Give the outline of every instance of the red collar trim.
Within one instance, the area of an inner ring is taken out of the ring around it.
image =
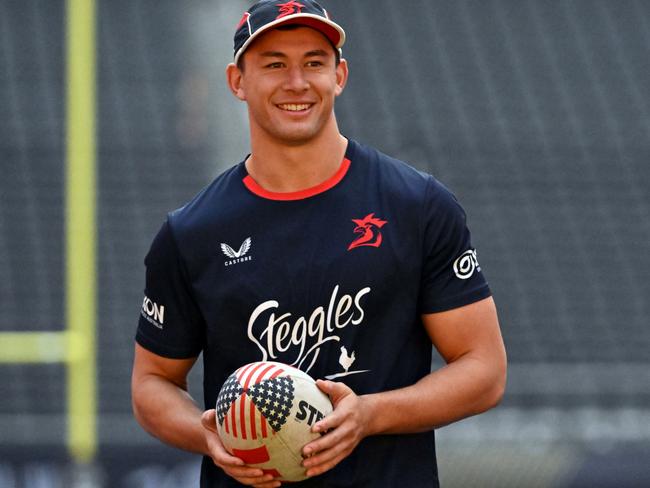
[[[344,158],[337,172],[331,177],[318,185],[307,189],[294,192],[275,192],[269,191],[260,186],[249,174],[242,181],[249,191],[261,197],[272,200],[286,201],[299,200],[308,198],[324,192],[336,186],[345,176],[350,166],[351,162],[348,158]]]

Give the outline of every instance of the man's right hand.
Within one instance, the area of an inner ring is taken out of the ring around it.
[[[274,480],[272,475],[268,474],[265,475],[261,469],[246,465],[242,459],[233,456],[227,452],[219,437],[216,426],[216,411],[212,409],[206,411],[202,414],[201,421],[205,430],[206,442],[213,462],[227,474],[236,480],[240,483],[257,488],[275,488],[281,486],[281,482]]]

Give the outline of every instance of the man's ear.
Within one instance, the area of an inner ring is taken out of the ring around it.
[[[348,67],[346,59],[341,59],[339,64],[336,68],[336,82],[337,86],[335,92],[336,96],[340,95],[343,91],[346,85],[348,78]]]
[[[226,76],[228,85],[230,89],[234,96],[243,101],[247,100],[246,99],[245,92],[243,88],[243,72],[233,63],[229,63],[226,69]]]

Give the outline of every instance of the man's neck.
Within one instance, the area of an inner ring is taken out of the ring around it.
[[[246,162],[246,169],[250,176],[261,186],[268,191],[285,193],[299,191],[316,186],[333,176],[339,168],[344,157],[347,146],[347,140],[337,130],[329,135],[325,133],[313,140],[303,145],[295,145],[281,144],[259,138],[252,138],[252,154]]]

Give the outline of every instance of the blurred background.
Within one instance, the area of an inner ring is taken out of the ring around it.
[[[332,15],[346,29],[350,82],[335,107],[342,132],[435,175],[457,195],[467,211],[479,259],[494,292],[510,362],[508,390],[499,409],[438,430],[439,469],[443,487],[650,487],[650,2],[640,0],[408,0],[322,0]],[[249,2],[216,0],[0,0],[0,488],[197,486],[198,459],[153,440],[133,421],[129,388],[134,336],[144,287],[143,257],[167,212],[182,205],[223,170],[241,161],[248,152],[246,108],[227,92],[223,70],[232,57],[232,33]],[[71,101],[95,100],[94,122],[71,118]],[[87,62],[95,67],[78,88],[68,67]],[[59,335],[74,326],[75,309],[91,315],[73,335]],[[96,250],[83,260],[75,250],[75,238]],[[192,373],[191,389],[200,399],[200,370]],[[94,133],[86,160],[77,144]],[[83,167],[96,167],[96,185],[84,177]],[[88,208],[89,220],[76,221],[75,212]],[[83,170],[66,171],[74,158]],[[90,49],[79,57],[69,46]],[[93,26],[87,38],[77,33]]]

